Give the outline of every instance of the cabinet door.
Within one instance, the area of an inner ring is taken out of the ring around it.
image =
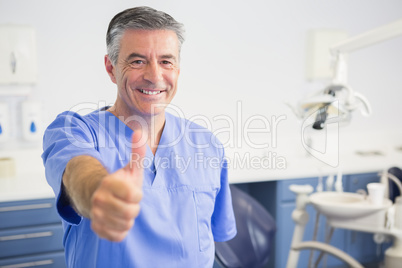
[[[0,232],[0,258],[16,256],[21,255],[41,253],[52,251],[58,251],[63,250],[62,240],[63,236],[63,230],[61,224],[57,224],[53,225],[44,225],[32,227],[9,229]]]
[[[280,206],[278,217],[282,220],[278,220],[278,228],[276,242],[277,240],[276,257],[276,267],[286,267],[287,260],[291,244],[295,224],[291,216],[292,213],[295,208],[295,203],[285,203]],[[305,232],[303,237],[303,241],[311,241],[313,238],[316,220],[316,210],[311,206],[307,206],[307,211],[309,215],[309,221],[306,226]],[[335,229],[331,240],[329,244],[336,247],[341,250],[344,249],[345,239],[345,231],[340,229]],[[300,254],[297,268],[303,268],[308,267],[310,256],[310,250],[304,250],[300,252]],[[325,217],[320,216],[317,237],[317,241],[325,241],[326,227]],[[320,264],[326,263],[328,267],[338,267],[344,263],[331,255],[327,255],[321,260]],[[315,262],[319,254],[318,252],[314,252],[312,263]],[[322,265],[318,266],[322,268]]]
[[[56,211],[54,199],[43,199],[39,200],[34,200],[24,201],[10,202],[0,203],[0,229],[23,227],[24,226],[40,225],[45,224],[60,223],[61,221]]]
[[[25,267],[46,268],[66,268],[65,260],[63,252],[53,252],[55,253],[32,255],[22,257],[14,258],[0,259],[0,268],[21,268]]]
[[[371,263],[380,261],[383,255],[380,251],[377,255],[377,244],[374,242],[373,237],[374,234],[348,230],[347,233],[346,245],[346,249],[347,253],[363,264]],[[349,192],[355,192],[360,189],[367,190],[366,185],[372,182],[379,182],[380,178],[377,173],[368,173],[366,174],[361,174],[349,175],[345,178],[347,182],[347,188]]]
[[[366,191],[367,193],[367,187],[365,186],[369,183],[375,182],[379,182],[380,178],[378,174],[376,173],[368,173],[366,174],[359,174],[349,175],[345,176],[344,183],[346,180],[346,190],[349,192],[356,192],[357,190],[362,189]]]
[[[278,181],[278,185],[277,189],[278,193],[277,210],[276,219],[278,228],[276,240],[276,253],[275,258],[276,260],[275,267],[286,267],[287,260],[293,235],[295,224],[292,218],[292,213],[295,208],[295,201],[296,195],[289,190],[289,186],[292,184],[298,184],[300,185],[307,184],[311,185],[315,188],[318,182],[318,178],[307,178],[302,179]],[[306,209],[309,215],[309,221],[306,226],[303,241],[311,241],[313,238],[314,230],[316,226],[316,217],[317,213],[312,205],[307,205]],[[345,247],[345,241],[346,231],[339,229],[335,229],[335,230],[329,244],[343,250]],[[325,217],[321,216],[320,215],[316,241],[325,241],[326,229],[327,229]],[[330,255],[326,255],[321,261],[319,267],[323,267],[322,263],[326,263],[327,267],[338,267],[343,265],[343,262],[336,258]],[[300,254],[298,265],[299,268],[303,268],[308,267],[310,256],[310,250],[302,250]],[[320,253],[314,252],[313,255],[313,264]]]

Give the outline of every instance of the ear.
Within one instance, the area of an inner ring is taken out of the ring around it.
[[[105,67],[108,74],[112,82],[116,84],[115,69],[108,55],[105,55],[104,59],[105,63]]]

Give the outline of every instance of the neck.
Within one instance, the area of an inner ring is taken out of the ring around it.
[[[163,112],[153,115],[147,115],[125,111],[123,109],[119,109],[116,104],[111,107],[107,110],[114,115],[121,121],[134,131],[139,130],[143,131],[141,132],[147,135],[147,143],[154,155],[155,154],[162,134],[165,122],[165,113]]]

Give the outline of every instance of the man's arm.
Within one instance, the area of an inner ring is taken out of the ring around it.
[[[140,162],[131,163],[110,175],[98,160],[89,156],[77,156],[69,161],[64,172],[62,181],[64,189],[66,192],[74,209],[81,215],[90,219],[92,228],[100,237],[105,238],[111,241],[122,241],[134,223],[134,219],[138,216],[140,208],[139,204],[142,197],[142,190],[143,170]],[[137,146],[142,134],[138,131],[133,136],[133,143],[132,156],[134,153],[136,161],[140,161],[145,156],[145,145]]]
[[[76,212],[85,217],[90,219],[91,201],[92,195],[99,186],[103,178],[107,176],[108,173],[101,163],[96,159],[90,156],[77,156],[70,160],[67,165],[62,179],[63,187],[67,194],[72,205]]]

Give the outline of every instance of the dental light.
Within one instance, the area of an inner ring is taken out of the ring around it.
[[[351,118],[351,113],[356,110],[360,110],[365,117],[371,114],[371,107],[369,102],[362,94],[355,92],[347,82],[347,63],[345,59],[346,54],[365,47],[402,35],[402,19],[399,20],[381,27],[376,28],[360,35],[350,38],[331,47],[330,51],[332,58],[334,71],[331,83],[326,88],[299,102],[296,107],[291,107],[294,112],[299,118],[303,120],[315,113],[317,114],[313,127],[315,129],[323,129],[327,123],[340,122],[349,122]],[[332,114],[337,116],[328,117]]]

